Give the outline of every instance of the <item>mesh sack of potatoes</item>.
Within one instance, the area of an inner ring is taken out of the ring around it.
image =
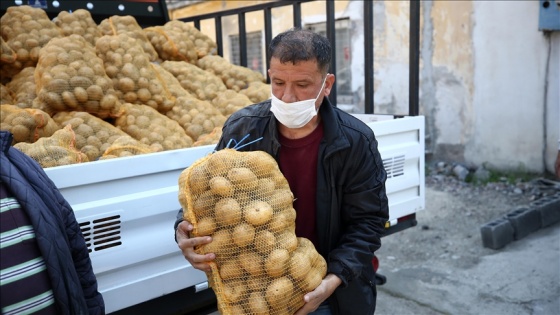
[[[6,41],[8,45],[16,54],[16,60],[12,63],[6,64],[2,64],[2,78],[11,77],[26,67],[33,66],[37,64],[39,56],[39,50],[47,44],[51,39],[61,37],[62,33],[60,29],[49,18],[44,10],[25,5],[8,7],[5,14],[0,19],[0,31],[1,35]]]
[[[112,79],[114,89],[119,100],[128,103],[146,105],[151,107],[162,113],[169,111],[174,106],[174,98],[170,92],[163,83],[159,76],[141,47],[134,38],[132,38],[125,34],[118,35],[105,35],[98,40],[95,47],[98,55],[103,61],[107,75]]]
[[[261,82],[251,82],[247,88],[238,92],[248,97],[253,103],[259,103],[266,100],[270,98],[271,92],[271,85]]]
[[[248,87],[250,82],[265,82],[264,76],[260,73],[252,70],[248,68],[232,64],[222,57],[217,55],[209,55],[202,58],[197,61],[197,66],[220,77],[228,89],[239,91]]]
[[[95,48],[79,35],[71,35],[66,37],[53,39],[41,50],[39,61],[35,70],[35,77],[37,96],[33,102],[33,107],[42,109],[51,115],[65,111],[85,111],[101,118],[115,117],[120,114],[120,103],[114,90],[112,81],[105,72],[102,59],[95,54]]]
[[[182,87],[176,78],[162,66],[154,64],[154,67],[175,98],[175,104],[172,109],[166,113],[166,116],[178,122],[190,137],[195,141],[200,137],[211,133],[215,127],[221,128],[225,122],[226,117],[209,102],[197,99],[184,89]],[[179,63],[185,64],[183,61]]]
[[[0,104],[10,104],[10,105],[14,104],[14,96],[13,98],[12,93],[6,86],[2,84],[0,84]]]
[[[95,43],[102,35],[96,23],[93,19],[89,11],[83,9],[79,9],[73,12],[61,11],[55,19],[55,24],[60,28],[64,36],[68,36],[74,34],[82,36],[84,39],[92,45],[95,45]]]
[[[217,144],[222,135],[222,127],[215,127],[213,131],[209,134],[205,134],[200,137],[193,143],[193,147],[208,145]]]
[[[143,29],[144,32],[157,52],[160,59],[164,61],[168,60],[177,61],[184,61],[192,63],[196,63],[198,56],[194,42],[189,37],[189,33],[183,33],[181,30],[173,28],[166,28],[163,26],[155,26]]]
[[[232,90],[226,90],[226,91],[219,93],[217,97],[212,100],[212,103],[223,115],[227,117],[238,110],[254,103],[246,96]]]
[[[304,304],[303,295],[317,288],[326,273],[326,262],[308,239],[295,237],[295,211],[293,207],[293,195],[286,180],[273,157],[263,151],[241,152],[231,149],[223,149],[198,160],[179,175],[179,201],[184,210],[184,219],[193,224],[192,236],[212,236],[213,242],[194,248],[198,254],[215,253],[216,259],[210,263],[211,271],[207,275],[217,297],[220,314],[258,314],[277,315],[292,314]]]
[[[46,113],[39,109],[27,108],[21,108],[15,105],[3,104],[0,106],[1,118],[0,129],[10,131],[13,135],[13,142],[16,143],[25,142],[32,143],[43,137],[50,137],[57,131],[60,129],[59,125]]]
[[[75,142],[74,133],[71,126],[67,124],[67,126],[55,132],[52,136],[40,138],[40,139],[33,143],[27,143],[23,142],[15,144],[14,147],[18,149],[35,160],[44,168],[81,163],[88,162],[88,159],[86,155],[75,148]]]
[[[14,63],[16,60],[17,56],[13,49],[9,47],[9,46],[6,42],[1,36],[0,39],[0,62],[3,63]]]
[[[214,40],[213,40],[195,27],[189,24],[182,21],[177,20],[173,20],[168,22],[163,26],[167,29],[173,29],[183,33],[188,34],[190,40],[194,43],[194,47],[197,53],[198,58],[201,58],[207,55],[212,55],[217,53],[217,46]]]
[[[75,134],[76,148],[88,156],[89,161],[94,161],[100,158],[109,147],[119,138],[124,136],[131,137],[125,132],[105,121],[86,112],[74,112],[60,112],[54,115],[53,119],[59,126],[64,127],[70,124]],[[135,143],[139,141],[134,139]]]
[[[133,138],[130,136],[127,135],[119,137],[105,150],[103,154],[98,160],[103,160],[115,158],[131,156],[157,152],[148,145],[144,144]]]
[[[33,101],[36,97],[36,87],[34,75],[35,71],[35,67],[26,67],[13,77],[10,82],[7,83],[6,87],[13,93],[14,97],[14,102],[13,104],[21,108],[31,108],[33,105]]]
[[[191,147],[193,143],[192,138],[186,134],[184,129],[180,126],[178,122],[160,113],[156,110],[146,105],[142,105],[123,103],[123,115],[116,119],[114,125],[142,143],[149,145],[155,152]]]
[[[216,97],[218,93],[223,92],[227,89],[221,78],[192,64],[178,61],[165,61],[160,65],[165,69],[171,73],[179,82],[182,87],[189,92],[197,97],[198,99],[210,101]]]
[[[101,21],[98,27],[102,35],[114,35],[125,34],[135,39],[147,55],[150,61],[158,61],[159,57],[157,52],[150,42],[148,38],[134,17],[129,15],[123,16],[116,15]]]
[[[226,117],[209,102],[197,99],[193,96],[189,95],[177,98],[175,105],[172,110],[166,113],[166,116],[178,122],[180,126],[182,126],[187,134],[195,141],[201,137],[210,133],[217,127],[221,128],[225,122]]]

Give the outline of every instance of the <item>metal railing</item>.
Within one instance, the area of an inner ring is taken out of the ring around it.
[[[293,15],[293,27],[302,27],[302,14],[301,7],[302,3],[318,0],[302,0],[300,1],[273,1],[245,7],[182,18],[178,19],[185,22],[193,22],[195,27],[199,29],[201,21],[213,19],[215,23],[217,51],[218,55],[223,56],[223,46],[222,17],[236,16],[238,20],[240,66],[247,67],[247,34],[245,22],[246,13],[261,11],[264,13],[264,27],[265,47],[268,48],[272,38],[272,8],[291,6]],[[409,81],[409,111],[408,115],[415,116],[419,114],[419,60],[420,0],[411,0],[410,4]],[[366,114],[374,114],[374,59],[373,30],[373,1],[363,1],[364,48],[364,109]],[[325,1],[326,7],[326,30],[327,36],[332,46],[336,48],[335,17],[335,1]],[[336,74],[336,50],[332,49],[332,60],[330,68]],[[335,85],[330,93],[331,100],[336,100],[337,93]],[[268,49],[266,49],[266,69],[269,69],[270,58]]]

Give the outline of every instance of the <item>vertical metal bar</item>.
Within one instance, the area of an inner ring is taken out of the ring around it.
[[[295,2],[293,5],[293,23],[294,27],[301,28],[302,24],[301,19],[301,3],[299,2]]]
[[[409,49],[409,115],[416,116],[419,114],[419,71],[420,53],[419,49],[420,45],[420,0],[410,0],[410,33],[409,40],[410,38]]]
[[[215,17],[216,40],[217,48],[217,53],[218,55],[223,57],[223,44],[222,21],[220,16],[216,16],[218,17]]]
[[[198,19],[194,21],[194,27],[200,31],[201,30],[200,21],[199,19]]]
[[[245,13],[239,13],[238,16],[239,38],[239,47],[240,65],[244,67],[247,67],[247,43],[246,32]]]
[[[364,1],[364,18],[363,22],[364,26],[364,74],[365,78],[364,85],[364,109],[366,114],[374,114],[374,40],[373,9],[373,1]]]
[[[270,66],[270,58],[271,58],[269,50],[269,46],[272,39],[272,13],[271,8],[265,8],[264,11],[265,42],[265,53],[266,59],[265,64],[266,62],[266,67],[265,71],[269,71],[268,70]],[[267,74],[266,77],[267,83],[270,83],[270,79]]]
[[[336,40],[335,17],[335,6],[334,1],[326,0],[326,14],[327,28],[326,26],[327,37],[331,44],[332,49],[332,53],[330,69],[330,73],[336,74]],[[329,97],[332,104],[337,104],[337,94],[336,83],[332,88]]]

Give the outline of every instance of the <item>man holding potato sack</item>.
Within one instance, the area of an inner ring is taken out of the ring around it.
[[[230,139],[239,140],[249,134],[252,140],[262,137],[262,139],[242,148],[243,151],[265,151],[275,158],[295,197],[294,207],[296,211],[296,235],[311,240],[317,250],[327,260],[327,274],[318,287],[304,296],[305,305],[297,311],[295,315],[312,314],[374,314],[376,301],[375,272],[372,265],[373,254],[380,246],[385,223],[388,219],[388,202],[385,189],[386,176],[373,131],[361,121],[333,106],[327,98],[335,81],[335,75],[328,73],[331,56],[331,46],[326,38],[310,31],[298,29],[291,29],[276,36],[272,41],[269,48],[271,58],[268,72],[271,82],[271,99],[242,109],[232,115],[223,126],[223,134],[215,149],[219,150],[226,147]],[[193,267],[205,271],[210,271],[208,262],[216,258],[214,254],[197,255],[193,247],[210,243],[211,237],[187,237],[193,227],[189,222],[183,221],[182,209],[175,224],[177,244],[185,257]]]

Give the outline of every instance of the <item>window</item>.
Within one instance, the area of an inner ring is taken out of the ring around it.
[[[261,31],[254,32],[249,32],[246,34],[247,52],[247,68],[249,68],[260,73],[264,73],[263,70],[263,54],[262,50],[263,42],[263,36]],[[240,65],[239,35],[229,35],[230,39],[231,57],[231,63],[236,65]]]

